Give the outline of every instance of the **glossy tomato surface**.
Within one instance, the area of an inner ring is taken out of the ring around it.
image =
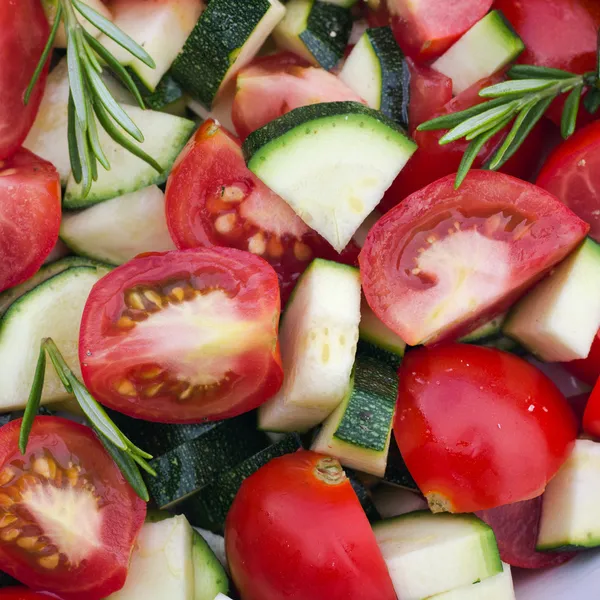
[[[203,247],[224,246],[249,251],[265,259],[273,266],[279,278],[283,304],[287,299],[300,275],[315,257],[355,264],[359,250],[352,241],[341,256],[319,235],[302,221],[286,202],[264,185],[246,166],[240,142],[213,121],[207,121],[201,126],[180,156],[169,177],[166,193],[167,222],[172,239],[179,249]]]
[[[42,592],[35,592],[23,587],[12,587],[0,589],[0,600],[52,600],[52,598],[57,599],[57,596]]]
[[[104,405],[131,416],[158,422],[185,423],[228,418],[256,408],[279,390],[283,377],[277,338],[280,309],[279,291],[275,272],[264,260],[249,253],[227,248],[216,248],[166,252],[142,255],[115,269],[94,286],[86,303],[81,324],[79,348],[82,375],[89,390]]]
[[[583,429],[585,433],[596,438],[600,438],[600,385],[597,383],[594,387],[590,395],[586,405],[583,417]]]
[[[591,227],[589,236],[600,242],[600,122],[595,122],[587,126],[557,147],[547,160],[536,182],[541,187],[554,194],[581,218],[589,223]]]
[[[533,185],[503,174],[487,171],[471,171],[458,191],[454,186],[454,175],[439,180],[410,196],[379,220],[369,233],[359,258],[363,288],[368,303],[380,319],[411,346],[457,336],[506,309],[530,286],[570,252],[585,236],[589,227],[554,196]]]
[[[18,284],[32,275],[38,270],[57,242],[61,217],[61,191],[59,175],[54,166],[25,149],[21,149],[10,158],[0,162],[0,291]]]
[[[588,385],[594,386],[600,376],[600,330],[594,339],[590,352],[587,358],[563,363],[563,367],[573,375]]]
[[[17,150],[24,140],[32,125],[39,107],[43,93],[48,69],[48,62],[43,70],[31,96],[28,106],[24,105],[24,95],[43,51],[49,35],[49,27],[41,2],[37,0],[4,0],[0,4],[0,160],[8,158]]]
[[[309,451],[300,451],[273,460],[244,481],[228,514],[225,529],[226,552],[233,579],[244,600],[330,600],[336,598],[347,600],[395,600],[396,596],[385,564],[366,516],[350,483],[337,460]]]
[[[237,77],[237,85],[232,110],[232,119],[238,134],[243,141],[250,133],[292,110],[307,105],[326,102],[343,101],[364,102],[359,96],[337,77],[324,69],[308,66],[306,62],[291,53],[280,53],[255,59],[250,65],[241,70]]]
[[[577,433],[577,423],[571,407],[556,386],[541,372],[521,358],[495,349],[459,344],[447,344],[408,352],[400,368],[398,402],[394,425],[394,434],[402,455],[411,474],[433,510],[449,510],[453,512],[471,512],[538,497],[571,452]]]
[[[136,495],[92,431],[87,427],[62,418],[39,416],[34,421],[25,456],[20,454],[18,442],[21,420],[12,421],[0,429],[0,569],[33,589],[55,593],[65,600],[101,600],[124,585],[134,541],[143,523],[146,513],[146,503]]]

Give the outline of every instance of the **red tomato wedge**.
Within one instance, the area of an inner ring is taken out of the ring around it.
[[[239,136],[243,140],[251,133],[277,118],[296,108],[317,103],[340,101],[349,101],[364,102],[361,98],[336,76],[323,69],[310,66],[303,60],[290,53],[282,53],[259,58],[241,71],[237,77],[237,86],[232,109],[232,120]]]
[[[539,496],[571,452],[577,433],[577,423],[571,407],[556,386],[540,371],[519,357],[498,350],[464,344],[447,344],[408,352],[399,370],[399,387],[394,432],[402,456],[412,476],[434,511],[469,512],[486,509]]]
[[[589,226],[552,195],[538,187],[506,175],[489,171],[471,171],[458,191],[454,188],[454,175],[441,179],[410,196],[380,219],[370,231],[359,258],[363,288],[369,305],[381,320],[410,345],[427,344],[457,335],[472,328],[479,319],[486,320],[505,310],[530,286],[574,249],[587,233]]]
[[[0,428],[0,569],[34,590],[49,591],[66,600],[102,600],[124,585],[134,542],[146,516],[146,503],[136,495],[92,431],[87,427],[62,418],[37,416],[33,424],[26,454],[21,456],[18,446],[21,419],[13,421]]]
[[[416,1],[398,0],[388,0],[388,7],[392,17],[392,27],[398,44],[407,55],[419,62],[429,62],[440,56],[457,40],[482,18],[487,14],[494,0],[420,0]]]
[[[594,339],[588,358],[564,363],[562,365],[568,372],[588,385],[594,386],[600,376],[600,330]]]
[[[0,291],[23,282],[38,270],[57,242],[61,217],[61,191],[59,175],[54,166],[22,148],[14,156],[0,162]]]
[[[228,514],[225,529],[226,552],[233,579],[244,600],[329,600],[334,599],[355,600],[395,600],[396,596],[385,564],[366,516],[350,483],[337,460],[309,451],[300,451],[273,460],[244,481]]]
[[[355,265],[358,255],[358,247],[352,242],[340,256],[326,241],[299,218],[286,202],[268,188],[247,168],[239,142],[213,121],[207,121],[201,126],[178,159],[168,180],[166,194],[167,222],[172,239],[179,249],[202,247],[224,246],[247,250],[262,257],[270,263],[278,274],[281,289],[282,303],[286,302],[298,278],[316,256]]]
[[[228,418],[256,408],[279,390],[283,377],[277,338],[280,304],[276,273],[264,260],[249,253],[227,248],[213,248],[142,255],[115,269],[93,287],[85,307],[80,331],[79,352],[83,378],[91,393],[104,405],[134,417],[166,423],[186,423]]]
[[[555,149],[546,162],[538,178],[536,183],[556,196],[581,218],[591,225],[589,236],[600,242],[600,121],[589,125],[579,131]]]
[[[0,600],[51,600],[52,598],[56,599],[57,596],[41,592],[35,592],[23,587],[12,587],[10,588],[6,588],[0,589]]]
[[[47,62],[33,91],[28,104],[24,105],[24,96],[47,41],[49,33],[49,26],[40,0],[6,0],[0,4],[0,160],[10,157],[21,145],[30,130],[42,99],[49,62]]]
[[[528,569],[537,569],[558,566],[572,559],[577,554],[573,552],[537,552],[536,546],[542,507],[542,496],[533,499],[506,505],[491,509],[477,512],[477,516],[490,525],[494,531],[502,560],[512,566]]]
[[[593,437],[600,438],[600,386],[597,382],[590,395],[586,405],[583,417],[583,428],[584,432]]]

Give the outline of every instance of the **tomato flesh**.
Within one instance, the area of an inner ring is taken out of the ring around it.
[[[585,433],[596,438],[600,438],[600,387],[597,382],[590,395],[586,405],[583,417],[583,429]]]
[[[50,600],[58,597],[44,593],[35,592],[22,587],[13,587],[7,588],[0,589],[0,600]]]
[[[54,166],[22,148],[10,158],[0,161],[0,291],[23,282],[38,270],[57,242],[61,217],[61,195],[60,178]]]
[[[600,376],[600,330],[594,339],[588,358],[564,363],[561,365],[571,374],[589,385],[594,386]]]
[[[281,385],[283,377],[277,338],[280,304],[276,273],[265,261],[249,253],[227,248],[213,248],[142,255],[114,270],[95,285],[87,301],[82,320],[79,349],[83,377],[88,388],[101,403],[126,414],[151,421],[181,423],[228,418],[253,409],[276,393]]]
[[[135,494],[90,428],[61,418],[38,416],[34,421],[26,454],[22,456],[17,448],[21,420],[12,421],[0,429],[0,568],[32,589],[55,593],[65,600],[101,600],[124,585],[134,541],[144,521],[147,505]]]
[[[178,248],[183,249],[202,247],[223,246],[246,250],[262,257],[272,265],[278,274],[283,304],[287,300],[298,278],[314,258],[325,258],[354,265],[358,255],[358,248],[352,241],[341,256],[320,236],[300,219],[286,202],[268,188],[247,169],[239,141],[230,135],[213,121],[207,121],[200,128],[181,154],[168,180],[166,195],[167,222],[172,239]]]
[[[577,433],[577,423],[571,407],[555,385],[541,372],[521,358],[494,349],[460,344],[449,344],[413,350],[407,354],[399,370],[398,402],[394,425],[395,437],[408,469],[433,510],[449,510],[453,512],[471,512],[538,497],[571,452]]]
[[[396,596],[385,564],[368,521],[350,484],[337,460],[312,452],[303,450],[273,460],[244,481],[228,514],[225,529],[226,552],[233,579],[244,600],[329,600],[336,597],[351,600],[395,600]]]
[[[590,227],[553,196],[535,186],[509,176],[489,171],[471,171],[459,189],[455,191],[453,175],[439,180],[410,196],[380,219],[370,231],[359,258],[363,288],[369,305],[383,322],[410,345],[427,344],[447,338],[453,338],[508,308],[525,290],[574,249],[585,236]]]
[[[33,123],[42,98],[49,65],[47,61],[34,88],[27,106],[24,103],[24,95],[48,39],[49,29],[45,13],[40,0],[18,0],[13,2],[3,2],[0,7],[0,160],[8,158],[19,148],[26,137]]]

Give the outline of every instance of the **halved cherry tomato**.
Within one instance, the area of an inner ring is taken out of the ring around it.
[[[530,286],[561,260],[582,241],[590,227],[556,198],[540,188],[512,177],[489,171],[471,171],[459,189],[454,188],[454,174],[439,180],[410,196],[380,219],[370,231],[359,258],[363,287],[368,303],[380,319],[410,345],[453,339],[477,325],[478,319],[486,320],[505,310]]]
[[[0,291],[18,284],[25,280],[38,270],[57,242],[61,217],[61,195],[60,178],[54,166],[26,150],[22,148],[10,158],[0,162]]]
[[[47,62],[34,89],[27,107],[24,103],[24,95],[48,39],[49,29],[42,3],[38,0],[9,0],[0,3],[0,160],[10,157],[21,145],[31,128],[40,104],[44,89],[49,63]]]
[[[589,236],[600,242],[600,122],[595,122],[582,129],[555,149],[546,162],[536,182],[541,187],[554,194],[581,218],[589,223],[591,227]]]
[[[249,253],[227,248],[212,248],[142,255],[115,269],[93,287],[85,307],[80,330],[79,353],[83,378],[91,393],[103,404],[131,416],[157,422],[186,423],[228,418],[256,408],[279,390],[283,377],[277,338],[280,304],[276,273],[264,260]]]
[[[340,101],[351,101],[364,102],[360,97],[336,76],[323,69],[310,66],[304,61],[291,53],[281,53],[256,59],[237,75],[237,86],[232,109],[232,119],[238,135],[243,141],[249,134],[277,118],[296,108],[316,103]]]
[[[587,402],[583,418],[583,429],[585,433],[594,437],[600,438],[600,386],[597,382],[591,393]]]
[[[494,0],[420,0],[416,2],[408,2],[404,0],[388,0],[388,7],[392,17],[392,28],[399,45],[408,56],[420,62],[428,62],[440,56],[460,37],[482,18],[489,10]]]
[[[134,542],[146,516],[146,504],[134,492],[92,431],[87,427],[62,418],[38,416],[34,421],[26,454],[21,456],[18,445],[21,420],[12,421],[0,429],[0,568],[32,589],[55,593],[65,600],[100,600],[124,586]]]
[[[580,380],[589,385],[594,386],[600,377],[600,330],[594,339],[589,355],[586,359],[576,360],[561,364],[567,371]]]
[[[409,351],[400,367],[398,401],[394,425],[395,437],[408,469],[433,510],[448,510],[452,512],[473,512],[533,498],[542,494],[547,484],[570,454],[577,434],[577,423],[571,407],[556,386],[543,373],[521,358],[498,350],[463,344],[449,344]]]
[[[352,242],[340,256],[326,241],[299,218],[286,202],[264,185],[246,166],[239,141],[210,119],[202,125],[177,160],[167,183],[166,200],[167,223],[174,242],[179,249],[218,246],[224,246],[247,250],[262,257],[270,263],[278,274],[281,289],[282,303],[286,301],[300,275],[315,257],[355,264],[358,254],[358,247]]]
[[[273,460],[244,481],[227,516],[225,531],[226,552],[233,579],[244,600],[329,600],[334,599],[355,600],[395,600],[396,596],[385,564],[366,516],[350,483],[337,460],[309,451],[300,451]]]
[[[35,592],[23,587],[13,587],[7,588],[0,589],[0,600],[48,600],[57,599],[57,596],[42,592]]]

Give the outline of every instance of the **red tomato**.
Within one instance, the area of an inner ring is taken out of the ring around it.
[[[84,310],[80,331],[79,352],[83,378],[91,393],[104,405],[131,416],[151,421],[174,423],[187,423],[228,418],[256,408],[279,390],[283,377],[277,338],[280,304],[276,273],[264,260],[249,253],[227,248],[213,248],[142,255],[115,269],[93,287]]]
[[[300,451],[273,460],[244,481],[228,514],[225,529],[226,552],[233,579],[244,600],[328,600],[336,598],[347,600],[395,600],[396,596],[385,564],[368,521],[350,483],[337,460],[309,451]]]
[[[439,180],[410,196],[379,220],[371,230],[359,257],[363,287],[368,303],[380,319],[410,345],[429,343],[460,334],[473,328],[479,319],[486,320],[505,310],[530,286],[567,255],[584,239],[589,227],[556,198],[538,187],[506,175],[489,171],[471,171],[459,189],[454,188],[454,175]]]
[[[146,504],[136,495],[92,431],[87,427],[62,418],[38,416],[34,421],[26,454],[21,456],[18,443],[21,420],[13,421],[0,428],[0,569],[34,590],[52,591],[65,600],[100,600],[124,586],[134,542],[146,516]]]
[[[290,53],[283,53],[258,58],[240,72],[237,77],[237,86],[232,109],[232,118],[236,131],[242,140],[255,130],[294,109],[311,104],[339,101],[351,101],[364,102],[360,97],[336,76],[323,69],[310,66],[301,59]]]
[[[250,251],[263,257],[270,263],[278,274],[283,304],[287,300],[298,278],[315,256],[355,265],[359,250],[352,242],[341,256],[319,235],[302,221],[286,202],[268,188],[247,169],[239,142],[213,121],[207,121],[199,129],[177,160],[167,183],[166,200],[167,221],[171,236],[179,249],[217,246],[226,246]]]
[[[35,592],[23,587],[12,587],[10,588],[6,588],[0,589],[0,600],[50,600],[53,598],[57,599],[57,596],[41,592]]]
[[[502,560],[515,567],[530,569],[546,568],[561,565],[573,558],[577,554],[573,552],[538,552],[536,548],[542,507],[542,496],[533,499],[506,505],[491,509],[478,512],[476,515],[491,526],[495,534]]]
[[[411,474],[433,510],[448,510],[452,512],[472,512],[532,498],[542,494],[547,484],[570,454],[577,434],[577,423],[571,408],[557,387],[543,373],[519,357],[494,349],[463,344],[449,344],[409,351],[400,367],[398,401],[394,425],[394,434],[402,455]]]
[[[583,428],[584,432],[593,437],[600,438],[600,385],[597,383],[594,387],[586,406],[583,418]]]
[[[0,162],[0,291],[23,282],[38,270],[57,242],[61,217],[61,195],[60,178],[54,166],[22,148],[13,157]]]
[[[580,217],[591,225],[590,237],[600,242],[600,122],[595,122],[582,129],[555,149],[546,162],[537,180],[537,184],[555,195]]]
[[[600,376],[600,330],[594,339],[588,358],[564,363],[561,365],[571,374],[589,385],[594,386]]]
[[[420,62],[428,62],[440,56],[459,38],[487,14],[494,0],[420,0],[416,2],[408,2],[404,0],[388,0],[388,5],[392,18],[392,26],[396,40],[405,53],[412,58]]]
[[[0,5],[0,160],[8,158],[17,150],[27,136],[37,113],[43,93],[48,69],[47,63],[35,87],[27,106],[24,105],[24,95],[47,41],[49,33],[48,23],[41,2],[37,0],[4,0]]]

